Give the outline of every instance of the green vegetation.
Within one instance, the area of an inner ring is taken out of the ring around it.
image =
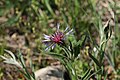
[[[70,76],[71,80],[87,80],[91,79],[96,80],[120,80],[120,49],[119,51],[120,45],[120,35],[119,31],[120,27],[119,22],[120,13],[119,0],[102,0],[104,1],[98,0],[1,0],[0,3],[0,55],[2,56],[0,59],[0,80],[5,80],[5,78],[11,80],[13,79],[24,80],[25,78],[29,80],[34,80],[34,74],[31,75],[27,69],[29,68],[33,71],[33,65],[35,70],[45,67],[58,60],[59,60],[61,64],[65,67]],[[73,34],[70,34],[64,41],[64,45],[56,41],[56,48],[45,51],[46,46],[42,42],[44,39],[43,33],[49,35],[55,34],[57,24],[60,24],[60,31],[62,32],[68,25],[70,29],[73,29]],[[10,65],[3,63],[3,61],[10,60],[5,57],[6,56],[11,58],[21,64],[22,70],[18,70],[22,73],[18,73],[15,66],[12,67],[12,69],[16,69],[12,72]],[[49,56],[53,57],[52,62],[48,60]],[[6,50],[11,56],[7,56],[5,52]],[[12,55],[8,52],[11,51]],[[31,65],[32,60],[32,67]],[[10,72],[8,72],[11,71],[11,75]]]

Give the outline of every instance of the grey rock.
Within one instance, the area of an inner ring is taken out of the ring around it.
[[[63,79],[64,71],[65,71],[63,67],[59,65],[57,66],[49,66],[36,71],[35,74],[37,80],[65,80]]]

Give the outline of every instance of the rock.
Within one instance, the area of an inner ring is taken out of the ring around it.
[[[36,79],[39,80],[65,80],[63,78],[65,70],[64,70],[62,66],[58,65],[56,66],[49,66],[36,71],[35,74]]]

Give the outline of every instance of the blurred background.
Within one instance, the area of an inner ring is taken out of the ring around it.
[[[60,29],[63,30],[65,29],[67,25],[74,29],[75,33],[74,32],[75,38],[75,39],[80,40],[82,40],[83,35],[89,35],[92,37],[93,43],[87,38],[82,47],[80,53],[82,57],[79,62],[73,63],[76,64],[80,64],[75,68],[78,69],[78,74],[82,75],[89,68],[93,68],[87,63],[91,62],[89,57],[85,54],[84,50],[88,45],[92,50],[94,47],[94,43],[99,45],[100,41],[100,32],[99,25],[103,26],[109,19],[110,21],[109,25],[111,26],[112,30],[112,37],[108,43],[107,47],[106,52],[108,56],[108,60],[105,59],[105,61],[104,65],[107,70],[108,68],[108,79],[111,80],[115,80],[113,79],[119,80],[120,78],[120,31],[119,33],[120,27],[120,1],[118,0],[0,0],[0,55],[4,55],[4,49],[6,49],[12,51],[17,57],[17,53],[19,49],[21,51],[23,55],[27,65],[29,64],[29,60],[32,59],[33,64],[35,68],[35,70],[45,67],[52,64],[53,63],[58,61],[52,57],[43,55],[42,50],[46,49],[45,48],[44,44],[42,44],[43,36],[44,33],[49,35],[55,31],[57,23],[60,23]],[[18,72],[17,71],[14,66],[3,63],[3,61],[0,57],[0,80],[25,80],[23,76],[23,75]],[[59,55],[60,51],[59,49],[55,49],[55,50]],[[114,72],[111,68],[110,64],[111,64],[115,71],[115,74]]]

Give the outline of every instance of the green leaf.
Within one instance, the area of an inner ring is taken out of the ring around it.
[[[82,80],[85,80],[88,76],[88,74],[89,76],[91,71],[92,70],[88,69],[82,78]]]
[[[21,64],[23,68],[22,68],[27,76],[29,80],[30,78],[31,80],[31,76],[28,70],[27,69],[24,59],[20,51],[19,52],[19,56],[18,57]]]
[[[104,57],[104,51],[100,51],[100,63],[101,65]]]
[[[94,75],[95,75],[102,70],[100,69],[98,70],[92,74],[90,74],[86,80],[90,80],[90,78]]]
[[[81,46],[79,40],[74,47],[74,56],[77,57],[78,56],[80,52],[80,48]]]
[[[49,0],[45,0],[45,4],[48,9],[48,11],[52,14],[53,18],[55,15],[50,5]]]
[[[107,40],[109,36],[110,28],[109,24],[110,20],[108,20],[104,26],[104,31],[106,38]]]
[[[73,53],[73,46],[71,41],[69,39],[70,49],[71,53]]]
[[[91,56],[93,55],[89,53],[89,55],[96,64],[97,66],[101,67],[101,66],[98,60],[93,56]]]
[[[66,68],[69,72],[72,79],[73,80],[77,80],[77,75],[75,69],[72,64],[72,62],[66,61],[66,64],[64,64]]]
[[[63,56],[63,55],[50,52],[48,52],[45,54],[42,55],[46,55],[46,54],[54,57],[61,61],[63,63],[65,63],[65,59],[67,59],[67,57]]]
[[[16,67],[17,71],[18,71],[23,74],[26,79],[28,80],[28,75],[26,74],[21,70]]]

